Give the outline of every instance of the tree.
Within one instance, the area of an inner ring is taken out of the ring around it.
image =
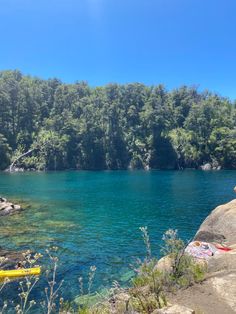
[[[6,169],[9,165],[10,163],[11,149],[7,142],[7,140],[0,132],[0,169],[2,170]]]
[[[208,91],[200,93],[197,88],[184,86],[168,92],[163,85],[149,86],[140,83],[124,84],[109,84],[105,86],[92,88],[85,81],[66,84],[55,78],[47,80],[22,75],[20,71],[1,71],[0,76],[0,125],[2,153],[1,167],[9,165],[9,160],[22,155],[17,161],[17,165],[28,168],[55,170],[64,169],[121,169],[134,168],[181,169],[187,167],[197,168],[206,162],[217,164],[224,168],[235,169],[235,144],[236,110],[235,103]]]

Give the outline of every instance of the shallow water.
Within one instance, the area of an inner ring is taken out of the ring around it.
[[[87,275],[90,266],[94,264],[97,268],[94,289],[108,287],[114,279],[126,285],[131,275],[129,264],[133,262],[135,258],[144,256],[145,250],[139,228],[141,226],[147,226],[150,234],[153,255],[158,255],[160,243],[163,232],[169,228],[178,229],[181,237],[187,240],[193,236],[203,220],[215,206],[228,201],[234,198],[233,188],[236,182],[236,171],[207,172],[187,170],[182,172],[168,171],[143,171],[65,172],[0,174],[0,194],[5,197],[22,200],[31,203],[31,208],[15,216],[0,218],[0,246],[19,250],[28,248],[38,252],[43,252],[45,248],[54,245],[58,246],[61,250],[59,276],[65,278],[64,293],[69,298],[74,298],[79,292],[78,277]]]

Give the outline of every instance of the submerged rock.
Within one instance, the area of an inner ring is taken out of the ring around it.
[[[105,288],[102,289],[98,291],[100,292],[98,293],[85,294],[77,296],[74,300],[75,303],[80,306],[92,306],[99,302],[103,301],[106,297],[107,299],[109,295],[109,290]]]
[[[0,197],[0,216],[4,216],[13,214],[22,210],[21,206],[17,204],[14,204],[10,202],[8,202],[6,198],[4,198]]]
[[[126,283],[132,279],[130,278],[133,278],[135,273],[133,272],[135,271],[131,270],[126,272],[122,275],[121,274],[120,280],[122,283]]]
[[[0,247],[0,256],[2,260],[0,265],[1,269],[14,269],[18,262],[22,260],[23,258],[23,256],[21,252],[17,252],[9,250],[4,249]]]

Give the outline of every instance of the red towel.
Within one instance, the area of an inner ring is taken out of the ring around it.
[[[216,248],[223,251],[227,252],[233,250],[230,248],[221,246],[217,245],[216,244]]]

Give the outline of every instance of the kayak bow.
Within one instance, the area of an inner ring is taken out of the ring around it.
[[[34,268],[23,269],[9,270],[0,270],[0,278],[5,278],[20,277],[34,275],[40,275],[41,269],[40,267],[36,267]]]

